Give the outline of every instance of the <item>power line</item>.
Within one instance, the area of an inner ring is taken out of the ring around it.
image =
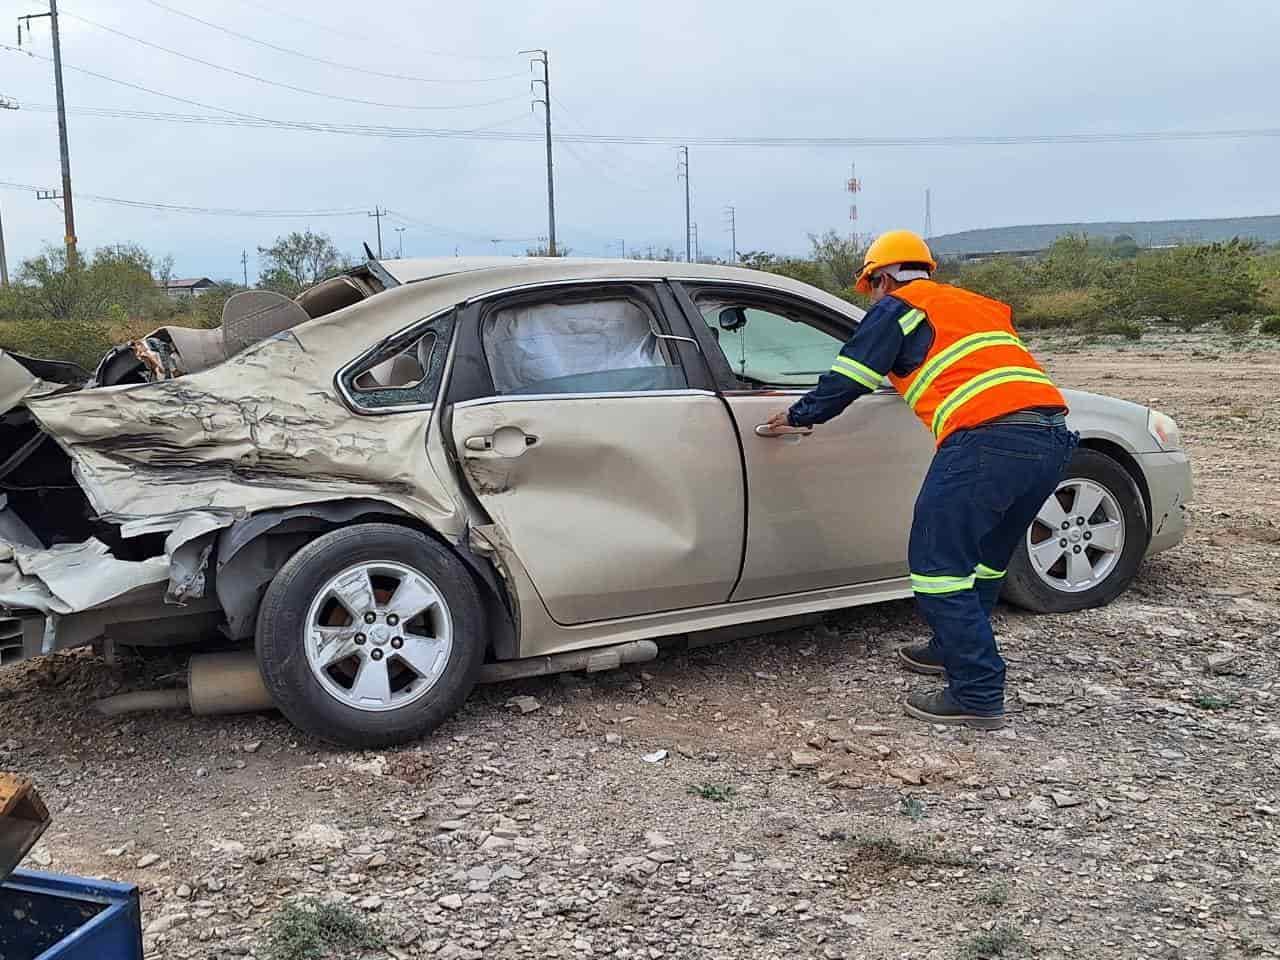
[[[309,54],[254,37],[161,3],[157,0],[143,0],[147,3],[162,10],[240,39],[275,51],[332,67],[381,78],[433,84],[456,84],[493,82],[523,77],[523,71],[493,77],[454,79],[427,78],[418,76],[373,70]]]
[[[388,209],[384,212],[392,218],[425,231],[440,234],[481,242],[489,242],[493,243],[504,242],[520,243],[538,241],[541,237],[498,237],[453,229],[426,222],[402,212]]]
[[[382,108],[414,110],[453,110],[479,108],[523,99],[523,94],[474,103],[441,105],[390,103],[328,93],[270,79],[172,49],[99,23],[77,14],[65,11],[63,15],[72,17],[88,25],[146,47],[244,79],[267,85],[329,100]]]
[[[637,163],[624,152],[609,144],[592,144],[600,149],[597,155],[588,153],[589,158],[629,179],[640,175],[641,170],[644,174],[652,175],[656,168]],[[576,129],[579,134],[592,136],[575,111],[570,110],[557,96],[554,100],[558,110],[569,116],[568,125],[571,129]],[[666,184],[656,184],[646,187],[631,183],[633,189],[645,191],[666,191]]]
[[[511,132],[506,136],[486,135],[490,131],[519,122],[528,122],[529,114],[523,113],[492,123],[464,129],[444,128],[400,127],[388,125],[351,124],[328,121],[279,120],[242,113],[185,99],[98,74],[91,74],[102,79],[192,105],[225,112],[226,117],[191,114],[180,114],[113,108],[79,107],[68,111],[75,116],[108,119],[131,119],[195,125],[256,129],[276,129],[375,137],[391,139],[452,139],[513,142],[541,142],[544,134]],[[54,108],[46,104],[32,104],[25,108],[30,112],[51,112]]]
[[[222,216],[252,219],[300,219],[353,217],[370,215],[362,208],[289,209],[212,207],[122,198],[77,192],[77,197],[89,201],[135,209],[206,216]],[[381,214],[431,233],[483,242],[498,240],[502,242],[533,242],[539,237],[497,237],[452,228],[426,222],[399,211],[381,208]],[[38,185],[0,180],[0,188],[34,193],[42,189]]]
[[[1088,134],[988,135],[948,136],[815,138],[811,137],[691,137],[561,132],[553,134],[553,140],[559,143],[673,146],[772,148],[836,148],[961,147],[965,146],[1103,144],[1280,139],[1280,128],[1241,128],[1237,129]],[[224,117],[100,107],[69,108],[68,113],[75,116],[153,121],[197,125],[268,128],[393,138],[434,138],[510,142],[542,142],[542,132],[498,131],[494,128],[527,118],[525,113],[494,124],[466,129],[432,128],[279,119],[263,117],[196,101],[64,63],[64,68],[153,95],[228,115]],[[47,58],[0,43],[0,49],[52,62]],[[50,112],[51,105],[31,104],[23,108],[30,112]]]
[[[363,209],[337,209],[333,208],[305,210],[221,208],[138,200],[83,193],[76,193],[79,198],[97,202],[134,208],[205,215],[228,216],[271,219],[276,218],[332,217],[353,216],[366,213]],[[0,181],[0,188],[35,192],[42,189],[37,185],[5,181]]]
[[[485,61],[510,61],[519,54],[489,55],[420,48],[398,41],[392,36],[386,33],[376,36],[355,31],[347,23],[340,27],[336,27],[311,20],[298,14],[287,13],[279,9],[277,5],[269,5],[257,3],[250,0],[235,0],[240,4],[295,23],[300,23],[322,32],[334,34],[347,43],[354,37],[366,40],[376,44],[388,44],[401,48],[418,56],[427,55],[464,60]]]
[[[437,139],[542,141],[542,133],[525,136],[495,137],[483,136],[486,132],[520,122],[527,122],[530,115],[523,113],[492,123],[464,129],[403,127],[339,123],[324,121],[299,121],[277,120],[229,111],[226,117],[191,114],[187,115],[112,108],[78,107],[67,111],[77,117],[109,119],[131,119],[250,129],[276,129],[375,137],[390,139]],[[25,108],[30,112],[51,113],[54,107],[46,104],[32,104]],[[134,85],[112,80],[130,87]],[[170,96],[155,91],[159,96]],[[207,109],[224,109],[211,106]]]

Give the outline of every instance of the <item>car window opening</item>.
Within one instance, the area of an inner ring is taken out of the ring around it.
[[[736,378],[748,385],[762,388],[775,387],[805,387],[814,385],[820,376],[830,368],[833,357],[839,352],[842,341],[814,325],[805,318],[787,313],[776,307],[765,308],[717,293],[695,296],[694,302]]]
[[[658,328],[652,313],[643,304],[628,298],[604,297],[561,302],[529,303],[500,307],[485,315],[482,328],[482,342],[496,393],[503,395],[600,392],[634,392],[684,388],[687,382],[682,369],[657,334]]]

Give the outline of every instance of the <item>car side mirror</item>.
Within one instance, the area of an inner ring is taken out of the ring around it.
[[[718,316],[718,325],[723,331],[732,332],[744,328],[747,323],[747,319],[744,307],[734,306],[721,310]]]

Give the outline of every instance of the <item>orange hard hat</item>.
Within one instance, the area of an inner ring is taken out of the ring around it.
[[[863,266],[856,280],[855,289],[864,294],[870,294],[872,289],[870,281],[871,274],[878,270],[895,264],[910,263],[926,264],[931,271],[936,270],[937,264],[926,242],[917,234],[908,230],[894,230],[881,234],[866,251]]]

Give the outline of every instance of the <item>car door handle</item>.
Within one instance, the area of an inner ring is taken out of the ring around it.
[[[775,431],[767,424],[759,424],[753,429],[756,435],[762,438],[780,440],[793,443],[798,442],[805,437],[811,436],[813,432],[811,428],[800,429],[784,432]]]
[[[468,437],[464,442],[464,447],[469,452],[501,457],[518,457],[541,441],[537,436],[526,434],[520,427],[504,426],[495,430],[493,434]]]

